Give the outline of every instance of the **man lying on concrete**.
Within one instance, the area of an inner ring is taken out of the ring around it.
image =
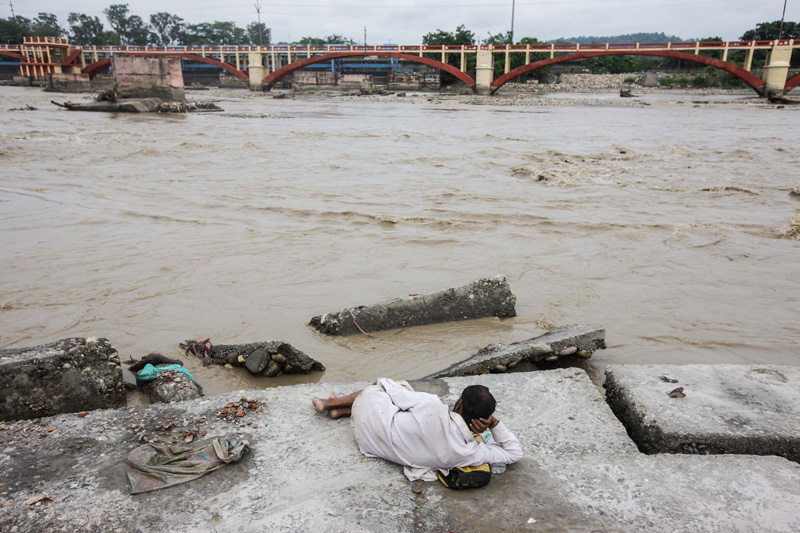
[[[332,418],[351,416],[356,438],[361,452],[368,457],[378,457],[403,465],[405,475],[411,480],[434,481],[438,476],[437,471],[447,476],[450,469],[475,466],[487,463],[511,464],[523,458],[519,441],[493,414],[497,403],[487,388],[478,384],[466,387],[451,413],[436,395],[414,391],[407,382],[382,378],[364,390],[337,398],[334,394],[326,400],[314,397],[312,401],[318,413],[327,411]],[[480,434],[489,428],[495,443],[485,443],[474,438],[473,433]]]

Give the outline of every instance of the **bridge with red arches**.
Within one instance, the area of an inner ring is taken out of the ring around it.
[[[454,46],[419,45],[349,46],[345,45],[313,46],[278,45],[274,46],[72,46],[64,39],[45,37],[26,37],[23,45],[0,45],[0,54],[20,60],[21,75],[42,77],[52,73],[75,73],[87,75],[91,78],[111,67],[113,55],[171,56],[213,65],[226,71],[254,89],[269,90],[287,76],[304,67],[341,58],[362,57],[382,57],[423,64],[448,73],[478,93],[490,94],[521,75],[551,65],[595,57],[632,55],[666,57],[716,68],[735,76],[763,96],[767,91],[788,91],[800,85],[800,73],[789,76],[790,68],[798,69],[799,65],[791,65],[792,52],[800,46],[800,41],[790,40],[611,44],[462,45]],[[769,58],[762,78],[752,72],[754,53],[760,50],[767,51]],[[524,54],[524,65],[511,69],[511,57]],[[734,52],[743,52],[742,65],[729,61],[729,55]],[[504,59],[504,73],[495,76],[496,59]],[[475,55],[474,69],[468,69],[468,58]]]

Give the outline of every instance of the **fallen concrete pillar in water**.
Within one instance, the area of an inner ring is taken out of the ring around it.
[[[4,391],[0,398],[0,420],[12,420],[34,418],[64,413],[119,407],[127,404],[118,352],[107,339],[83,338],[68,338],[36,347],[0,350],[0,390]]]
[[[252,374],[273,377],[283,374],[305,374],[315,371],[325,371],[324,365],[310,357],[290,344],[282,341],[263,342],[231,345],[214,345],[211,349],[210,360],[217,364],[230,364],[234,366],[244,366]]]
[[[605,384],[607,401],[638,447],[646,453],[778,455],[800,463],[800,368],[793,366],[767,365],[732,365],[614,365],[607,367]]]
[[[605,348],[605,330],[599,326],[568,325],[556,328],[541,336],[507,345],[501,344],[491,344],[469,358],[426,377],[433,378],[465,376],[492,373],[503,373],[513,369],[520,363],[524,362],[551,367],[556,365],[561,358],[573,356],[589,359],[596,350]]]
[[[324,334],[348,336],[358,334],[445,322],[491,317],[506,318],[516,316],[515,307],[516,299],[504,275],[478,280],[468,284],[422,295],[412,295],[373,305],[347,308],[337,312],[313,317],[309,324]]]

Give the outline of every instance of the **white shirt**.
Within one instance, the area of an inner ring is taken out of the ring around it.
[[[500,422],[491,430],[494,443],[487,444],[474,440],[471,432],[460,415],[450,412],[436,395],[409,390],[390,379],[380,378],[375,386],[367,387],[355,401],[352,412],[355,434],[361,452],[367,457],[380,457],[405,466],[405,475],[411,479],[436,479],[431,474],[431,469],[438,469],[446,473],[452,467],[474,466],[486,463],[514,463],[522,458],[521,446],[515,436]]]

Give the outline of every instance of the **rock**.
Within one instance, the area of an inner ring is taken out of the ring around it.
[[[506,318],[516,316],[515,306],[516,298],[503,275],[478,280],[468,284],[422,295],[414,295],[368,306],[361,306],[313,317],[309,324],[324,334],[346,336],[364,333],[445,322],[488,317]]]
[[[271,359],[264,348],[259,348],[248,355],[245,364],[245,366],[251,374],[258,375],[264,371]]]
[[[281,372],[282,368],[280,364],[274,360],[270,360],[267,365],[265,371],[262,373],[267,377],[273,377],[277,376],[279,372]]]
[[[281,341],[264,342],[230,345],[212,345],[210,361],[216,364],[226,364],[233,353],[239,354],[237,360],[243,362],[245,367],[254,375],[263,375],[270,374],[272,378],[281,371],[286,374],[299,373],[309,373],[315,371],[324,371],[325,367],[319,362],[311,358],[303,352],[295,348],[291,344]],[[276,372],[271,362],[278,366],[278,371]]]
[[[162,375],[155,379],[146,383],[141,387],[143,391],[149,395],[151,403],[169,403],[200,398],[203,394],[202,389],[197,383],[184,374],[181,374],[182,377],[175,377],[174,380],[169,380]],[[180,373],[172,371],[176,374]]]
[[[508,370],[506,366],[498,364],[494,366],[493,371],[496,373],[504,373]]]
[[[228,355],[227,359],[227,363],[233,366],[240,366],[241,362],[239,360],[239,355],[237,352],[233,351]]]
[[[656,72],[647,72],[642,80],[639,82],[641,86],[649,88],[659,87],[659,81],[658,76]]]

